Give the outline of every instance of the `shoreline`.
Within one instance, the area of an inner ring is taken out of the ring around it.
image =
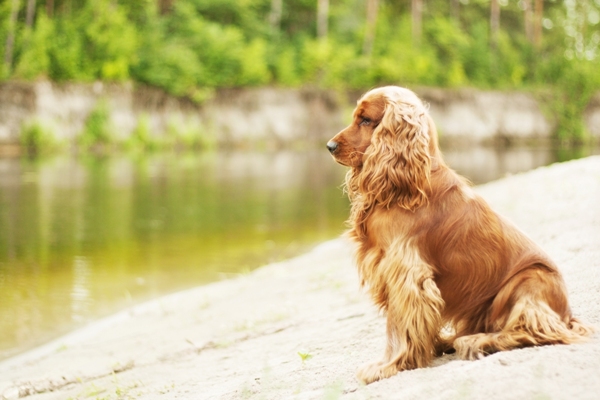
[[[95,322],[51,342],[0,362],[0,399],[132,398],[155,399],[243,399],[400,398],[404,399],[505,398],[593,399],[600,390],[600,342],[598,334],[584,344],[536,347],[497,353],[478,361],[462,361],[450,354],[437,358],[431,367],[402,372],[389,379],[366,386],[360,385],[353,376],[359,365],[382,356],[385,334],[385,321],[359,287],[349,245],[341,238],[320,244],[308,253],[292,259],[262,267],[247,275],[179,292],[140,304]],[[600,324],[600,155],[541,168],[482,185],[475,188],[498,212],[509,218],[546,250],[557,263],[565,279],[574,315],[595,326]]]

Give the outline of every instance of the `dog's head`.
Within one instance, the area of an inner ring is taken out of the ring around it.
[[[425,189],[429,182],[432,163],[432,158],[438,155],[435,127],[427,112],[426,108],[416,94],[407,89],[393,86],[372,89],[360,99],[353,113],[353,122],[327,143],[327,147],[336,161],[341,164],[352,168],[347,181],[347,188],[351,196],[359,193],[366,202],[365,207],[377,204],[388,207],[395,204],[412,211],[427,201]]]

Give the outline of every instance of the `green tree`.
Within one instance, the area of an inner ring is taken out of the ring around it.
[[[35,28],[25,27],[24,38],[25,45],[19,59],[14,75],[19,78],[24,79],[34,79],[43,76],[47,76],[50,69],[50,56],[51,42],[54,32],[54,27],[52,21],[48,19],[44,11],[38,16]]]

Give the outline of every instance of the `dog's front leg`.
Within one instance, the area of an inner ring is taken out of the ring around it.
[[[440,292],[433,279],[433,272],[432,267],[423,261],[416,250],[406,246],[399,246],[396,251],[387,254],[379,265],[380,278],[385,280],[385,289],[387,293],[387,345],[384,359],[375,363],[367,364],[358,371],[357,377],[366,384],[392,376],[399,371],[427,366],[434,355],[437,341],[441,326],[441,314],[444,304]]]

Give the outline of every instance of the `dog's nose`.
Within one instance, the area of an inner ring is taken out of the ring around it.
[[[327,149],[328,147],[329,152],[333,154],[336,150],[338,148],[338,144],[337,143],[333,141],[329,141],[327,144]]]

